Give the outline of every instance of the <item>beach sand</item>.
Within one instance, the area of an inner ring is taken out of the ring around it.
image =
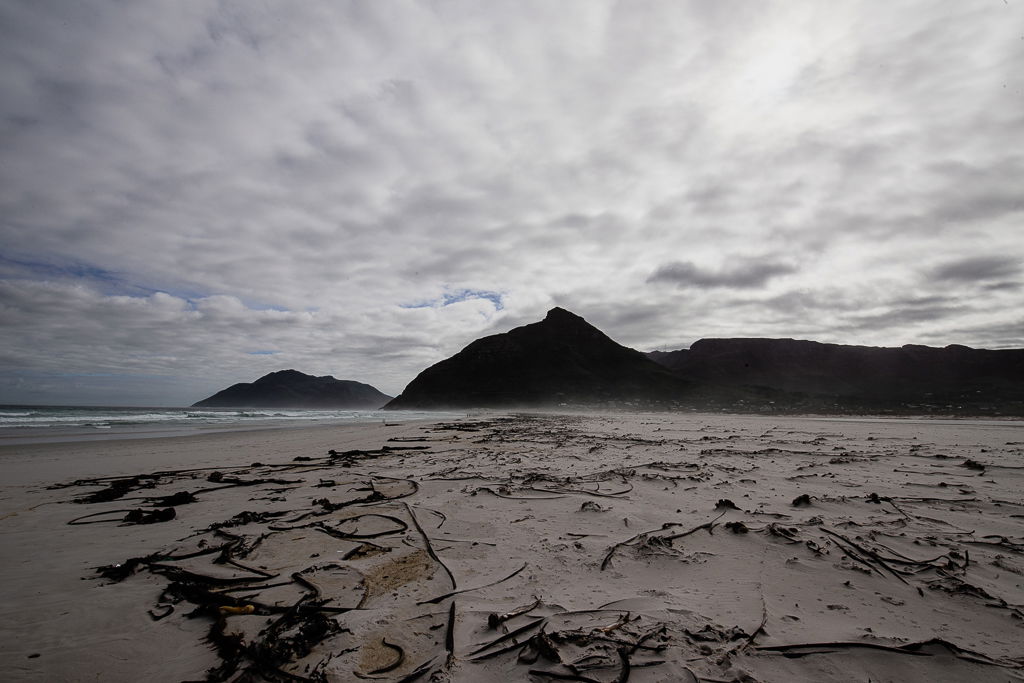
[[[414,422],[235,432],[171,438],[1,447],[0,668],[6,681],[319,680],[592,681],[1024,681],[1024,424],[1018,421],[829,419],[683,414],[479,414],[446,423]]]

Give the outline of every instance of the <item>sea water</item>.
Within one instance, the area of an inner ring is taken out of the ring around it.
[[[200,408],[0,405],[0,444],[28,443],[113,438],[134,438],[181,435],[202,432],[328,424],[346,424],[453,418],[459,414],[416,411],[392,411],[269,409],[220,409]]]

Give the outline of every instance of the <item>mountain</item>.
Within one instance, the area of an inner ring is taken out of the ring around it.
[[[290,369],[268,374],[251,383],[238,383],[196,403],[192,407],[210,408],[216,407],[289,408],[322,409],[378,409],[388,402],[391,398],[370,385],[348,380],[339,380],[329,376],[315,377]]]
[[[789,339],[702,339],[686,350],[645,354],[619,345],[580,317],[556,307],[542,321],[476,340],[455,355],[424,370],[385,408],[400,409],[575,405],[623,405],[756,412],[953,414],[976,415],[1024,415],[1024,350],[983,350],[954,345],[943,348],[909,345],[897,348],[853,346]]]
[[[747,339],[703,339],[693,344],[689,350],[649,353],[648,357],[699,387],[700,395],[720,403],[764,404],[816,411],[841,409],[882,410],[909,412],[1021,413],[1024,409],[1024,350],[985,350],[956,345],[940,348],[912,345],[895,348],[839,345],[800,340],[751,338]]]
[[[553,308],[542,321],[476,340],[455,355],[424,370],[408,385],[403,393],[388,404],[386,409],[418,409],[530,405],[587,404],[668,402],[685,393],[688,384],[637,351],[618,344],[580,317],[561,308]]]

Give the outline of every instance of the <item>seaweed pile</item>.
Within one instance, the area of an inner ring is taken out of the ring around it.
[[[155,599],[146,608],[154,621],[205,620],[205,638],[220,662],[205,673],[208,681],[468,680],[683,681],[831,680],[829,672],[903,670],[937,679],[1024,680],[1024,656],[1017,638],[1024,622],[1022,501],[994,495],[1019,473],[1017,446],[951,457],[939,445],[811,429],[805,432],[736,421],[725,427],[662,417],[629,434],[599,417],[517,415],[430,425],[369,450],[335,450],[282,463],[156,472],[129,477],[79,480],[59,487],[88,487],[73,502],[105,509],[70,519],[69,524],[174,524],[183,528],[177,544],[97,568],[107,586],[125,581],[150,581]]]

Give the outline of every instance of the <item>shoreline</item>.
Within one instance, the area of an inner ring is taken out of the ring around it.
[[[121,439],[165,438],[209,433],[328,426],[356,425],[378,423],[447,419],[464,415],[466,411],[395,411],[387,414],[382,411],[345,411],[295,410],[282,414],[268,413],[254,415],[243,409],[210,412],[209,416],[218,416],[215,421],[173,416],[177,411],[151,413],[151,408],[141,415],[117,411],[134,411],[139,409],[102,408],[99,415],[73,414],[79,411],[88,411],[91,407],[49,407],[55,410],[68,411],[72,416],[51,417],[41,416],[32,418],[44,421],[53,420],[59,424],[0,424],[0,446],[85,441],[105,441]]]
[[[123,440],[141,440],[157,438],[181,438],[226,432],[239,432],[311,428],[334,425],[314,424],[302,424],[286,425],[278,424],[258,425],[252,424],[235,426],[206,425],[171,427],[141,426],[113,428],[67,427],[23,427],[0,430],[0,450],[7,447],[88,442],[103,442]]]
[[[106,438],[11,443],[0,440],[0,470],[4,471],[8,484],[19,485],[18,472],[30,472],[40,481],[49,476],[45,467],[46,463],[60,463],[75,471],[91,473],[81,476],[116,476],[143,471],[147,468],[157,469],[214,462],[230,466],[242,465],[257,459],[256,454],[271,451],[275,457],[308,456],[349,442],[360,444],[372,442],[386,431],[404,425],[415,426],[423,423],[417,419],[397,424],[371,422],[328,424],[303,424],[262,426],[248,425],[227,429],[219,427],[187,433],[176,433],[154,436],[123,434]]]
[[[603,415],[640,416],[649,415],[715,419],[744,418],[790,420],[807,420],[868,423],[887,422],[914,424],[986,424],[1002,426],[1018,424],[1024,427],[1024,417],[1009,415],[908,414],[904,415],[848,413],[827,414],[809,413],[775,414],[731,412],[612,410],[581,408],[522,408],[505,409],[488,408],[442,411],[411,411],[411,416],[404,411],[392,411],[382,416],[350,418],[323,418],[289,421],[271,419],[231,424],[186,424],[162,425],[158,423],[101,427],[79,425],[64,427],[0,427],[0,458],[5,448],[47,444],[177,438],[223,433],[353,426],[380,423],[387,424],[389,417],[399,422],[426,422],[442,419],[454,419],[476,415],[503,414],[580,415]]]
[[[627,660],[632,681],[768,680],[1024,680],[1024,539],[1024,423],[724,415],[484,411],[442,421],[298,426],[182,436],[0,446],[0,664],[10,680],[198,680],[211,670],[280,671],[327,681],[352,680],[356,673],[397,681],[423,667],[453,681],[545,680],[529,671],[567,673],[564,666],[529,648],[554,648],[567,663],[582,646],[601,668],[586,671],[594,680],[615,681]],[[206,639],[217,632],[281,652],[281,659],[219,654]],[[187,492],[172,519],[126,525],[125,509],[164,510],[166,497]],[[314,594],[332,611],[302,613],[292,630],[265,630]],[[193,552],[220,547],[231,537],[233,566]],[[100,578],[95,567],[127,566],[124,576]],[[245,601],[212,604],[203,595],[248,596]],[[244,591],[223,593],[222,580],[243,582]],[[165,591],[174,583],[193,588],[175,598]],[[116,498],[76,503],[109,489]],[[601,635],[629,645],[624,656]],[[490,628],[490,615],[511,615]]]

